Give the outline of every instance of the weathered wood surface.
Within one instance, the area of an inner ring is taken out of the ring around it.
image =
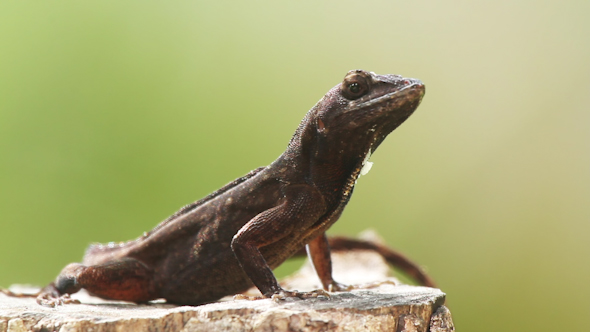
[[[449,332],[454,330],[450,312],[443,306],[446,295],[437,289],[404,285],[395,286],[390,283],[375,288],[357,289],[350,292],[333,293],[331,298],[291,299],[276,301],[269,299],[251,301],[226,299],[220,302],[198,306],[175,306],[161,303],[141,305],[101,300],[82,293],[73,295],[84,303],[79,305],[63,305],[56,308],[40,307],[32,298],[13,298],[0,294],[0,332],[49,331],[91,331],[95,332],[110,331],[341,331],[416,331]],[[368,251],[334,255],[334,275],[342,282],[355,284],[386,280],[398,282],[387,276],[388,269],[381,257]],[[319,282],[308,264],[297,273],[282,282],[286,289],[312,290],[319,287]]]

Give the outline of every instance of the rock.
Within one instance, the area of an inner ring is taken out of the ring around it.
[[[334,274],[341,282],[361,282],[389,281],[366,289],[355,289],[349,292],[331,293],[331,298],[321,297],[308,299],[288,298],[284,300],[235,300],[227,298],[219,302],[198,306],[177,306],[161,303],[142,305],[98,299],[82,292],[72,295],[84,304],[72,304],[49,308],[37,305],[34,298],[13,298],[0,293],[0,332],[43,331],[144,331],[182,331],[186,332],[203,331],[390,331],[449,332],[454,331],[451,315],[444,305],[445,295],[440,289],[403,285],[394,285],[397,281],[387,276],[388,269],[381,257],[371,252],[357,252],[333,254]],[[319,281],[310,266],[306,265],[297,273],[281,282],[286,289],[310,290],[319,287]]]

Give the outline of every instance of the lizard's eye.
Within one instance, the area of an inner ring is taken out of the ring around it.
[[[341,86],[341,92],[344,97],[350,100],[358,99],[364,95],[369,91],[369,80],[365,76],[363,72],[350,72],[344,79]]]
[[[348,90],[353,93],[355,94],[359,93],[361,88],[359,84],[355,82],[356,83],[352,83],[348,86]]]

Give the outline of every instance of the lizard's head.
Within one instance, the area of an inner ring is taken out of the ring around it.
[[[384,138],[407,119],[419,105],[425,92],[425,88],[421,81],[396,75],[380,75],[362,70],[354,70],[347,73],[343,81],[328,92],[309,113],[305,120],[308,133],[315,130],[316,157],[328,156],[333,159],[336,154],[344,154],[352,157],[363,158],[374,151]]]
[[[419,80],[402,77],[398,75],[380,75],[362,70],[354,70],[347,73],[343,81],[328,92],[305,116],[290,142],[285,157],[290,159],[296,156],[305,156],[312,168],[322,170],[317,173],[323,182],[346,176],[348,185],[352,186],[373,152],[385,138],[391,132],[405,121],[419,105],[425,92],[424,85]]]
[[[418,106],[425,92],[424,85],[419,80],[402,77],[398,75],[378,75],[374,73],[361,70],[354,70],[347,73],[342,83],[331,90],[324,99],[325,105],[319,108],[316,121],[317,130],[325,135],[342,140],[353,140],[364,141],[371,146],[373,151],[388,134],[404,122],[414,111]]]

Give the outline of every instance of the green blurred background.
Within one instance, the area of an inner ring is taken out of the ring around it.
[[[351,69],[359,68],[420,78],[428,88],[419,110],[386,140],[371,159],[376,163],[370,174],[361,178],[346,212],[329,233],[353,235],[371,226],[392,245],[424,264],[445,291],[459,331],[528,331],[585,330],[590,311],[590,117],[590,1],[506,1],[491,2],[387,1],[264,1],[234,2],[144,1],[58,2],[2,1],[0,9],[0,287],[16,283],[46,284],[69,262],[79,261],[88,243],[133,239],[178,209],[255,168],[272,162],[283,150],[306,111]],[[294,267],[280,269],[282,276]]]

